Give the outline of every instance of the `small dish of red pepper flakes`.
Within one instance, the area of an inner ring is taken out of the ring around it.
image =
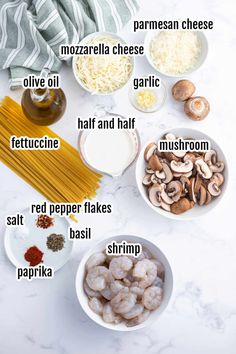
[[[40,228],[46,229],[54,225],[54,218],[49,217],[48,215],[42,215],[44,214],[40,215],[39,215],[37,220],[36,222],[36,226]]]

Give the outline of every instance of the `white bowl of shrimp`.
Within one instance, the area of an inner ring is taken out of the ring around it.
[[[158,319],[166,308],[170,300],[173,288],[173,277],[170,265],[167,259],[160,249],[152,242],[141,237],[128,235],[121,235],[108,238],[101,241],[87,252],[83,257],[78,268],[76,278],[76,288],[77,296],[81,306],[87,315],[95,322],[105,328],[118,331],[132,331],[143,328],[148,326]],[[142,248],[142,253],[137,257],[124,255],[116,256],[112,256],[105,254],[106,246],[113,241],[120,243],[123,241],[141,244]]]

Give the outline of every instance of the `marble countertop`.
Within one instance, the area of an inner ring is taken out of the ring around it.
[[[181,105],[173,102],[169,94],[165,107],[157,113],[146,115],[138,112],[129,103],[126,88],[111,97],[91,97],[78,86],[69,67],[64,67],[62,71],[62,85],[68,100],[68,109],[63,119],[52,128],[76,147],[77,135],[75,128],[75,116],[87,117],[101,109],[119,113],[125,116],[136,116],[138,129],[143,143],[157,132],[164,129],[180,126],[197,128],[211,135],[221,146],[228,158],[230,169],[230,181],[228,190],[219,206],[210,213],[197,220],[184,222],[173,221],[158,215],[147,206],[139,194],[135,180],[134,165],[119,179],[104,178],[98,197],[99,201],[113,204],[114,211],[112,215],[80,217],[80,223],[93,228],[93,238],[88,241],[76,241],[71,259],[56,275],[54,279],[49,281],[38,280],[30,282],[25,281],[17,282],[15,278],[15,270],[6,257],[3,246],[4,224],[5,215],[20,211],[31,203],[43,200],[41,196],[1,163],[0,208],[1,241],[0,254],[0,354],[10,354],[17,352],[27,354],[91,354],[95,353],[126,354],[141,354],[145,353],[156,354],[236,354],[236,233],[233,221],[235,217],[236,161],[235,150],[235,84],[236,43],[235,28],[236,8],[233,0],[225,2],[218,0],[199,0],[195,3],[185,0],[180,1],[172,0],[142,0],[140,12],[137,17],[158,19],[171,18],[210,19],[214,21],[214,30],[206,32],[209,42],[209,54],[206,62],[202,68],[191,76],[197,87],[197,93],[207,96],[211,104],[211,113],[204,122],[192,122],[183,115]],[[117,234],[135,234],[143,236],[155,242],[169,259],[174,274],[174,290],[170,304],[162,316],[150,328],[130,333],[117,333],[106,330],[93,323],[82,310],[77,300],[75,289],[75,275],[80,260],[85,250],[92,246],[97,240]],[[7,94],[19,101],[21,96],[21,91],[10,92],[7,87],[8,83],[7,72],[0,72],[0,98]],[[121,33],[131,43],[143,43],[144,33],[131,34],[131,23]],[[137,58],[136,72],[140,75],[152,73],[152,69],[145,58]],[[166,80],[168,92],[174,81]]]

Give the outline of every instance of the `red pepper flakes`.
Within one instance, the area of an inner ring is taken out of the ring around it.
[[[47,215],[41,215],[39,216],[38,217],[38,218],[36,222],[36,226],[41,228],[46,229],[54,225],[54,219],[50,217]]]
[[[39,250],[36,246],[31,246],[26,252],[24,256],[25,260],[30,263],[30,266],[36,266],[44,261],[42,259],[44,253]]]

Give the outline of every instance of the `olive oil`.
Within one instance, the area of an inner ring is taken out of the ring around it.
[[[58,88],[47,88],[41,88],[33,89],[27,88],[23,94],[21,103],[23,112],[28,119],[35,124],[45,126],[52,124],[59,120],[65,112],[66,104],[66,98],[64,93],[62,89]],[[50,73],[48,69],[43,69],[40,75],[42,77],[47,78]]]

